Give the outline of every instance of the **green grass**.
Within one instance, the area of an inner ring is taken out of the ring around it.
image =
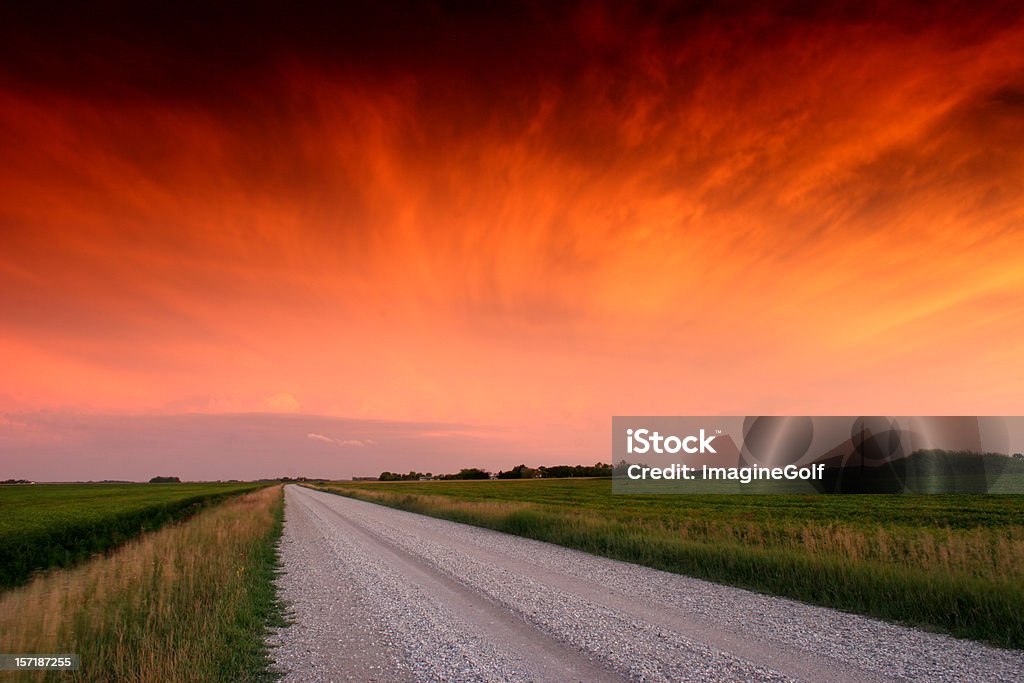
[[[48,484],[0,486],[0,589],[22,584],[37,570],[58,567],[70,567],[94,554],[114,548],[144,531],[156,529],[168,522],[185,518],[203,506],[235,494],[253,490],[258,485],[233,483],[179,484]]]
[[[137,681],[194,682],[272,681],[278,677],[270,670],[266,642],[267,626],[284,623],[273,583],[277,570],[276,544],[282,528],[283,504],[281,487],[262,488],[206,507],[189,519],[137,537],[107,555],[98,556],[69,569],[46,572],[27,584],[0,593],[0,652],[73,652],[81,654],[82,668],[75,673],[37,672],[11,675],[17,680],[64,680],[98,682]]]
[[[609,479],[542,480],[459,482],[334,483],[324,487],[334,492],[421,513],[485,527],[658,568],[1012,647],[1024,648],[1024,496],[978,495],[873,495],[867,496],[775,495],[613,495]]]

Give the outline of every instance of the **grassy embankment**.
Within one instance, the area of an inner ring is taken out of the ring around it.
[[[339,494],[554,543],[598,554],[675,572],[1017,648],[1024,648],[1024,496],[954,495],[819,496],[815,495],[612,495],[610,479],[541,480],[514,481],[391,483],[340,482],[322,487]]]
[[[185,518],[207,505],[218,502],[229,496],[255,489],[257,484],[225,483],[187,483],[183,484],[52,484],[0,486],[0,589],[25,583],[33,571],[54,567],[69,567],[93,555],[113,548],[145,531],[153,530],[169,522]]]
[[[180,681],[252,681],[269,679],[264,641],[266,624],[281,621],[273,583],[276,564],[276,541],[280,534],[283,506],[281,487],[275,486],[232,497],[217,505],[204,508],[189,519],[143,535],[104,556],[94,558],[71,569],[56,570],[34,577],[28,584],[0,593],[0,653],[80,653],[82,666],[79,672],[22,673],[20,680],[123,681],[174,683]]]

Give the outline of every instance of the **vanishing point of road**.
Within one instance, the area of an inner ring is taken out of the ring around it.
[[[605,681],[819,681],[833,683],[868,681],[1002,681],[1017,683],[1024,679],[1024,652],[997,648],[616,561],[544,543],[410,513],[292,485],[287,487],[280,587],[294,623],[273,636],[273,658],[287,681],[453,681],[535,681],[599,683]]]

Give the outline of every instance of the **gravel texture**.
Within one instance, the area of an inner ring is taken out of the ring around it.
[[[286,572],[280,579],[281,594],[292,605],[294,624],[275,635],[274,659],[289,681],[630,681],[1024,681],[1024,651],[1009,651],[602,558],[548,544],[414,514],[294,486],[286,487],[286,522],[282,553]]]

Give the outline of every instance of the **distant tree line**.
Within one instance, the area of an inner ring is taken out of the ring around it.
[[[441,475],[437,479],[450,480],[484,480],[492,478],[490,472],[479,468],[463,468],[458,473]]]
[[[388,471],[382,472],[378,478],[379,481],[413,481],[437,479],[451,480],[456,479],[490,479],[490,473],[484,470],[477,468],[465,468],[454,474],[449,474],[435,475],[429,472],[424,473],[413,471],[405,474],[389,472]]]
[[[500,479],[550,478],[585,477],[607,477],[612,475],[611,465],[599,462],[592,466],[576,465],[541,466],[536,468],[531,468],[521,464],[508,471],[500,471],[496,477]]]
[[[432,473],[423,473],[412,471],[404,474],[385,471],[380,474],[378,478],[379,481],[417,481],[423,479],[429,479],[433,478]]]
[[[153,476],[149,481],[149,483],[180,483],[180,478],[176,476]]]
[[[507,471],[499,471],[495,478],[504,479],[554,478],[581,477],[609,477],[613,474],[611,465],[599,462],[591,466],[573,465],[542,466],[534,468],[521,464]],[[458,473],[438,475],[413,471],[406,474],[395,473],[386,471],[380,474],[378,481],[415,481],[432,479],[447,480],[478,480],[489,479],[493,476],[489,471],[479,468],[463,468]]]

